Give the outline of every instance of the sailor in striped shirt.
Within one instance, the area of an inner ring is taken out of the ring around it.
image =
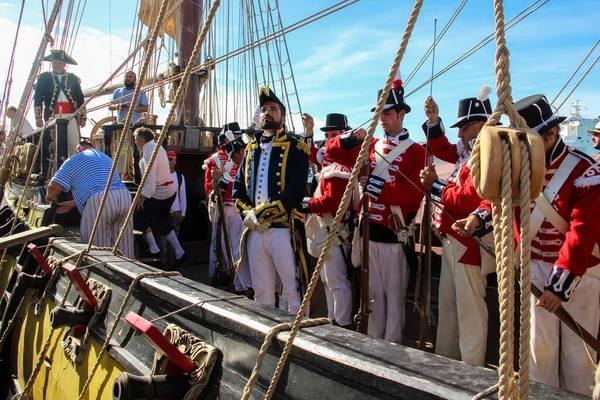
[[[90,236],[102,196],[107,183],[112,161],[108,156],[92,148],[91,144],[83,140],[78,147],[79,152],[66,160],[58,170],[48,186],[46,200],[56,202],[57,193],[66,192],[72,192],[73,200],[58,203],[57,213],[62,214],[67,212],[76,206],[81,215],[80,237],[83,242],[89,242]],[[106,204],[99,221],[98,229],[92,244],[99,247],[112,247],[115,243],[128,211],[131,205],[131,194],[116,174],[113,178]],[[119,247],[125,256],[134,259],[133,234],[132,222],[127,223],[127,229]]]

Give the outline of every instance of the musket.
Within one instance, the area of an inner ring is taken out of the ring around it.
[[[600,355],[600,342],[595,336],[591,334],[572,317],[561,305],[554,313],[559,319],[562,322],[566,325],[589,346]],[[495,251],[481,240],[481,239],[467,232],[470,237],[485,251],[495,259]],[[411,181],[402,171],[398,170],[396,171],[409,182],[422,194],[427,197],[432,201],[431,196],[422,190],[417,184]],[[531,285],[531,291],[534,296],[539,299],[543,293],[533,282]],[[441,211],[454,223],[458,222],[449,214],[445,210]],[[382,155],[382,159],[390,165],[390,164]],[[374,148],[373,150],[376,154],[380,154]]]
[[[216,188],[215,191],[216,201],[219,215],[218,219],[218,223],[225,243],[225,251],[229,268],[228,291],[231,293],[235,293],[234,281],[236,272],[234,263],[234,259],[232,249],[226,224],[225,217],[222,195],[220,188]],[[217,232],[217,239],[219,244],[221,239],[219,234]]]
[[[425,264],[423,269],[422,284],[423,285],[421,310],[420,331],[418,346],[419,350],[425,350],[429,329],[429,318],[431,298],[431,273],[432,253],[431,242],[432,244],[431,219],[432,206],[431,197],[431,192],[428,188],[421,227],[422,233],[421,249],[425,246]],[[434,19],[434,26],[433,50],[432,65],[432,77],[434,71],[435,51],[437,35],[436,36],[437,19]],[[426,159],[425,163],[428,167],[432,165],[433,161],[430,156],[426,152]],[[432,95],[433,79],[430,86],[430,98]],[[429,135],[429,127],[427,127],[427,140]],[[424,254],[421,250],[421,257]]]
[[[362,260],[361,273],[361,278],[360,299],[358,313],[354,316],[354,321],[357,325],[357,331],[366,334],[368,330],[368,319],[371,312],[370,305],[371,303],[369,293],[369,202],[368,197],[363,193],[362,200],[362,210],[360,219],[361,223],[360,229],[362,238],[361,249]],[[363,174],[368,175],[369,172],[368,161],[364,163]]]

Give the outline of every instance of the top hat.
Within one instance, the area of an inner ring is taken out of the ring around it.
[[[46,61],[50,61],[59,60],[63,61],[68,64],[77,65],[77,62],[63,50],[51,50],[50,54],[44,57],[43,60]]]
[[[482,85],[478,95],[476,98],[467,98],[459,100],[458,111],[458,121],[449,128],[453,128],[457,127],[460,128],[470,122],[477,121],[487,121],[487,120],[493,112],[491,103],[488,97],[491,92],[491,87],[487,85]]]
[[[333,130],[337,130],[346,131],[352,128],[348,125],[348,121],[346,115],[337,113],[331,113],[326,116],[325,126],[319,129],[325,132]]]
[[[408,113],[411,111],[411,107],[404,102],[404,89],[402,85],[401,75],[399,69],[396,76],[389,93],[384,106],[384,110],[393,108],[399,111],[403,109]],[[377,96],[377,100],[378,102],[383,90],[379,90]],[[375,111],[376,107],[371,109],[371,113]]]
[[[243,137],[239,137],[226,143],[224,147],[224,150],[230,158],[233,153],[234,153],[245,148],[246,144]]]
[[[225,132],[230,131],[235,135],[241,135],[244,131],[242,130],[237,122],[232,122],[228,123],[223,126],[223,133],[227,133]]]
[[[284,105],[275,94],[268,86],[267,86],[260,88],[259,95],[259,103],[261,108],[265,103],[270,101],[273,102],[277,103],[281,106],[282,110],[282,115],[284,115],[286,111],[286,109]]]
[[[587,132],[591,134],[600,134],[600,122],[598,122],[592,130],[588,130]]]
[[[514,103],[515,110],[523,117],[530,128],[541,133],[545,133],[550,129],[558,125],[567,118],[565,117],[559,117],[554,113],[550,104],[545,96],[540,94],[536,94],[525,98]]]

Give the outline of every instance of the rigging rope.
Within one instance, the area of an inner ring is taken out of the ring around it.
[[[201,32],[198,36],[192,53],[178,89],[172,106],[168,116],[162,129],[141,181],[137,192],[126,217],[123,225],[114,245],[113,252],[116,250],[125,233],[128,223],[131,219],[141,196],[141,192],[145,185],[160,148],[167,134],[168,130],[178,106],[181,101],[186,90],[189,79],[197,59],[201,47],[204,42],[217,10],[222,0],[215,0],[212,4],[206,20]]]
[[[382,111],[403,57],[423,3],[423,0],[416,0],[401,41],[388,75],[385,85],[379,98],[366,136],[362,144],[350,178],[332,224],[328,235],[304,297],[300,309],[297,314],[291,331],[264,399],[270,400],[273,395],[289,354],[305,313],[309,306],[311,297],[318,281],[326,257],[333,245],[333,240],[352,195],[353,189],[357,181],[362,165],[369,154],[370,143],[373,137]]]
[[[573,88],[568,94],[558,107],[556,109],[558,113],[558,111],[570,97],[577,88],[593,68],[600,58],[600,54],[590,66],[588,69]]]

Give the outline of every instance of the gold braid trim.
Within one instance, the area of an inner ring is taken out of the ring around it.
[[[280,200],[276,200],[276,201],[264,204],[260,206],[255,209],[255,214],[258,220],[261,224],[266,221],[275,222],[283,222],[287,221],[287,213]]]

